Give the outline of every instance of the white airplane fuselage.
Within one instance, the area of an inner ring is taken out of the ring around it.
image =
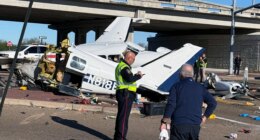
[[[83,76],[81,88],[82,92],[91,92],[107,94],[115,94],[116,85],[115,76],[115,69],[121,57],[123,52],[128,48],[130,44],[123,42],[116,43],[102,43],[84,44],[69,48],[70,53],[71,51],[70,57],[66,66],[66,70],[72,73],[76,73],[79,75]],[[137,72],[141,68],[137,68],[165,54],[168,51],[162,52],[143,51],[145,49],[141,47],[131,46],[133,48],[138,49],[139,53],[136,57],[136,60],[132,66],[133,73]],[[116,62],[109,56],[119,56]],[[83,67],[78,67],[72,63],[77,63]],[[82,59],[83,62],[76,62],[76,60]],[[96,65],[100,62],[103,62],[103,65]]]

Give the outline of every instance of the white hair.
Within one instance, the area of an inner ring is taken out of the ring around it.
[[[183,64],[181,68],[181,73],[180,71],[181,77],[185,78],[188,77],[193,77],[194,73],[193,68],[193,66],[189,64]],[[190,67],[190,69],[187,69],[187,67]]]

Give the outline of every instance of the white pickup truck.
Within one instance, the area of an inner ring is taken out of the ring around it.
[[[24,60],[30,60],[34,61],[39,59],[43,56],[45,51],[46,51],[47,47],[44,45],[22,45],[20,50],[18,54],[17,61],[18,62],[20,62]],[[3,67],[4,65],[8,65],[12,63],[13,60],[15,55],[15,51],[0,51],[0,64],[3,69]]]

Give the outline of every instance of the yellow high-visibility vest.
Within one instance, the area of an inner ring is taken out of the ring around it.
[[[120,62],[117,66],[115,72],[115,78],[117,82],[117,89],[128,89],[130,91],[135,92],[137,91],[137,87],[136,82],[126,82],[123,78],[121,74],[121,70],[122,70],[127,67],[130,69],[131,69],[125,62],[121,61]]]

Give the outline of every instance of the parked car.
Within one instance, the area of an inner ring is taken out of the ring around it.
[[[47,47],[44,45],[23,45],[20,50],[18,54],[17,61],[20,62],[24,60],[30,60],[34,61],[39,59],[43,56],[45,51],[46,51]],[[15,51],[0,51],[0,65],[2,65],[11,64],[13,60],[15,55]]]

